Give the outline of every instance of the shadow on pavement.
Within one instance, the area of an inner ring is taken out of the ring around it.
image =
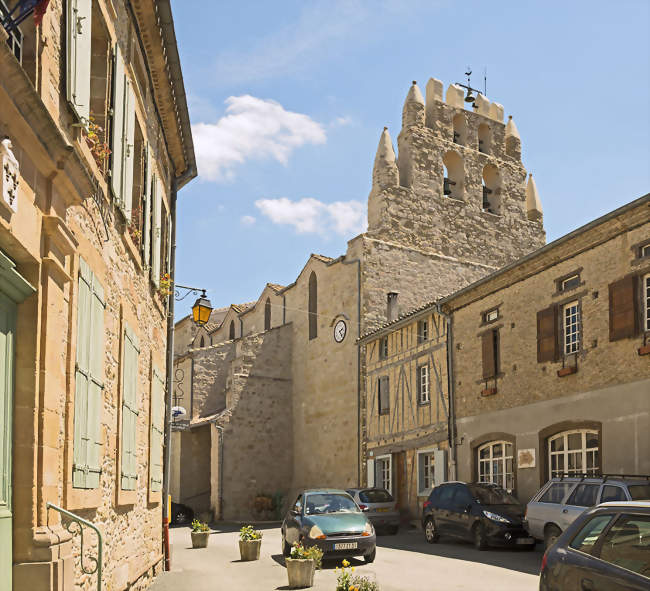
[[[543,552],[540,544],[535,551],[527,551],[523,549],[501,548],[492,548],[482,551],[477,550],[468,542],[459,541],[449,537],[442,537],[437,543],[431,544],[427,543],[422,532],[413,530],[407,533],[401,533],[395,536],[383,536],[377,538],[377,547],[413,552],[489,565],[533,575],[539,574]]]

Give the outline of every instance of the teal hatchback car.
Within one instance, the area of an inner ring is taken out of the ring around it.
[[[289,556],[293,544],[299,542],[306,547],[317,546],[322,550],[325,559],[343,557],[362,556],[367,563],[373,562],[376,554],[376,535],[372,524],[347,492],[343,490],[329,489],[308,489],[301,492],[288,512],[281,526],[282,550],[284,557]]]

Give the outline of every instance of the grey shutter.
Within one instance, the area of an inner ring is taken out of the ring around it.
[[[123,175],[124,155],[123,151],[124,145],[124,125],[125,121],[124,110],[125,84],[125,67],[119,45],[115,45],[113,87],[113,108],[111,158],[111,189],[119,207],[123,207],[123,202],[124,198],[122,189]]]
[[[153,198],[154,214],[153,219],[152,248],[151,277],[155,286],[159,287],[160,283],[161,267],[161,229],[162,189],[160,180],[156,177],[155,182],[155,194]]]
[[[164,407],[164,394],[165,390],[163,381],[160,374],[155,367],[153,371],[151,393],[151,428],[150,451],[150,487],[152,492],[159,492],[162,488],[163,462],[162,460],[163,452]]]
[[[138,376],[138,356],[139,352],[137,339],[127,324],[124,331],[124,344],[122,378],[122,423],[121,446],[121,489],[126,490],[135,490],[137,478],[137,469],[136,456],[137,452],[136,439],[138,408],[137,394]]]
[[[66,23],[66,89],[67,99],[81,121],[88,121],[90,114],[90,81],[92,5],[91,0],[67,0]]]
[[[447,481],[447,454],[446,450],[440,449],[436,449],[434,452],[434,486],[438,486],[443,483]]]
[[[375,486],[375,463],[374,459],[367,459],[367,485],[369,488]]]
[[[122,193],[123,211],[127,220],[131,220],[131,215],[133,196],[133,174],[135,155],[135,149],[134,145],[135,137],[135,97],[130,80],[125,75],[124,84],[124,121],[122,179]]]
[[[145,179],[143,211],[143,236],[144,262],[145,266],[149,266],[150,262],[151,226],[151,215],[152,199],[151,190],[152,168],[151,148],[147,143],[146,150],[146,172]]]

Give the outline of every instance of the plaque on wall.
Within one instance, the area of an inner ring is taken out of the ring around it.
[[[536,464],[536,451],[534,447],[529,449],[522,449],[518,450],[517,455],[517,467],[521,469],[522,468],[534,468]]]

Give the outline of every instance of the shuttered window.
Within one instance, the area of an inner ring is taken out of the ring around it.
[[[153,492],[158,492],[162,490],[163,460],[163,440],[164,418],[164,383],[160,373],[155,367],[153,371],[151,390],[151,422],[150,455],[149,459],[150,467],[150,490]]]
[[[92,0],[67,0],[66,15],[66,88],[67,99],[81,121],[88,122],[90,114],[90,89]]]
[[[152,162],[151,149],[148,144],[145,149],[146,153],[146,166],[144,182],[143,215],[143,254],[145,267],[150,265],[151,255],[150,251],[151,247],[151,233],[152,221],[151,217],[152,205]]]
[[[609,335],[610,341],[614,341],[636,335],[638,309],[637,302],[637,276],[630,275],[619,280],[609,285]]]
[[[135,130],[135,97],[131,83],[126,74],[125,66],[119,46],[115,47],[113,98],[112,102],[113,108],[111,159],[111,187],[118,206],[129,221],[131,215],[133,186],[133,173]]]
[[[643,315],[643,321],[644,331],[650,331],[650,273],[643,278],[643,308],[644,312]]]
[[[160,286],[161,266],[161,234],[162,200],[162,187],[159,178],[155,177],[153,185],[155,190],[152,196],[153,214],[153,222],[151,239],[152,243],[151,278],[156,287]]]
[[[483,379],[495,378],[498,372],[499,342],[499,331],[495,329],[484,333],[481,338],[482,340],[482,355]]]
[[[122,366],[122,418],[121,441],[121,490],[135,490],[137,478],[137,451],[136,440],[138,409],[137,387],[138,381],[138,362],[139,348],[137,338],[129,326],[125,324]]]
[[[430,400],[429,375],[429,365],[425,364],[417,367],[417,386],[418,400],[419,404],[427,404]]]
[[[80,258],[77,313],[77,341],[75,383],[73,457],[73,486],[79,488],[98,488],[101,470],[101,420],[103,404],[104,316],[105,302],[103,288],[84,260]]]
[[[379,414],[381,415],[390,413],[389,412],[390,399],[389,394],[389,380],[388,376],[381,376],[378,381],[378,400]]]
[[[559,344],[558,331],[557,308],[553,305],[537,313],[537,354],[538,362],[556,361],[559,357]]]

